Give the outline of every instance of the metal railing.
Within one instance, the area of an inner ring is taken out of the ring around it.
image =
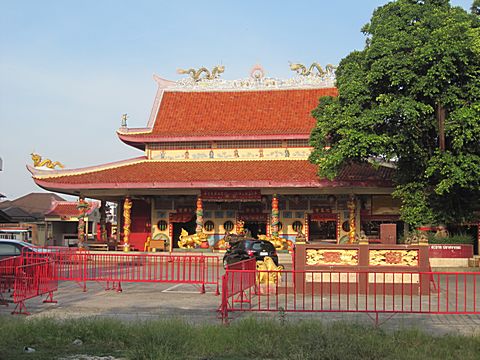
[[[116,283],[117,290],[121,290],[121,282],[146,282],[196,284],[200,286],[200,292],[205,293],[205,285],[211,284],[216,286],[216,294],[219,295],[220,263],[219,258],[215,256],[193,255],[177,255],[157,253],[150,254],[142,253],[97,253],[87,251],[73,250],[66,248],[56,248],[49,252],[38,252],[24,251],[23,256],[29,259],[41,259],[48,258],[56,261],[56,279],[62,281],[75,281],[83,285],[84,290],[86,290],[86,283],[90,281],[106,282],[108,288],[111,283]]]
[[[186,255],[131,253],[92,253],[88,251],[65,247],[39,247],[24,250],[21,256],[0,260],[0,303],[7,304],[10,297],[17,306],[13,313],[28,314],[25,305],[25,301],[37,296],[48,294],[47,302],[54,302],[52,293],[58,289],[58,281],[76,281],[86,292],[87,282],[106,282],[105,289],[114,289],[122,292],[122,283],[129,282],[174,283],[198,285],[201,293],[205,293],[205,285],[215,285],[215,294],[219,296],[220,266],[220,261],[217,256],[193,255]]]
[[[223,320],[227,320],[229,312],[244,311],[281,312],[355,312],[374,313],[378,322],[378,313],[467,314],[480,314],[480,272],[395,272],[391,271],[377,272],[347,271],[266,271],[228,269],[222,279],[222,303],[220,307]],[[234,301],[233,295],[237,293],[242,281],[246,277],[255,279],[256,284],[242,292],[242,302]]]

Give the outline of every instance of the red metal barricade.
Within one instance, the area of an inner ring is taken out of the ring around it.
[[[77,281],[86,292],[86,285],[87,281],[106,282],[106,289],[122,290],[121,283],[126,282],[146,282],[191,284],[199,286],[201,293],[205,293],[205,285],[216,285],[216,295],[219,295],[220,260],[217,256],[189,255],[126,253],[95,253],[74,248],[62,247],[55,247],[41,248],[25,249],[21,256],[0,262],[0,300],[5,298],[4,293],[13,290],[13,302],[18,303],[14,313],[26,314],[25,301],[36,296],[48,294],[49,301],[53,301],[53,292],[58,288],[58,281]]]
[[[220,261],[217,256],[191,255],[179,255],[156,253],[151,254],[139,253],[99,253],[80,250],[71,250],[71,248],[59,249],[49,252],[27,252],[23,255],[30,259],[43,259],[48,258],[56,261],[56,279],[62,281],[75,281],[81,284],[85,290],[87,281],[107,282],[107,289],[114,283],[114,289],[121,291],[121,282],[149,282],[194,284],[200,286],[200,292],[205,293],[205,285],[211,284],[216,286],[216,294],[219,295]]]
[[[50,260],[46,260],[44,261],[35,261],[29,264],[17,266],[15,269],[15,274],[13,300],[17,305],[12,314],[29,314],[26,310],[25,301],[32,298],[43,295],[47,295],[47,299],[43,302],[56,302],[53,298],[53,292],[58,289],[58,282],[55,278],[55,262]]]
[[[254,292],[256,291],[256,259],[253,258],[227,265],[227,272],[222,278],[222,301],[218,311],[221,313],[222,319],[226,320],[228,317],[228,310],[229,305],[234,303],[243,305],[245,303],[251,303],[252,287]]]
[[[7,258],[0,260],[0,304],[7,305],[8,307],[8,302],[12,302],[9,299],[9,294],[13,295],[15,276],[15,269],[19,266],[23,264],[23,258],[16,256],[18,257],[13,257]]]
[[[338,271],[323,272],[305,271],[261,271],[228,269],[223,278],[221,311],[224,321],[228,316],[228,312],[235,311],[332,312],[361,312],[375,315],[375,321],[378,322],[378,314],[382,313],[480,314],[480,272],[459,272],[455,273],[445,272],[360,272]],[[247,301],[241,302],[232,301],[232,296],[240,285],[235,283],[245,276],[257,278],[257,291],[249,293]]]

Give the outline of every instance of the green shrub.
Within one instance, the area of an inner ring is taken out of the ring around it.
[[[446,237],[435,237],[435,234],[430,234],[428,237],[429,243],[436,244],[468,244],[473,245],[474,243],[474,238],[471,236],[467,234],[463,233],[459,233],[457,234],[453,234]]]

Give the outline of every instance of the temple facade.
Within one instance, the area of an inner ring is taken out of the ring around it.
[[[166,250],[176,248],[183,229],[189,234],[202,233],[211,248],[227,235],[246,230],[251,236],[277,236],[292,242],[299,241],[342,243],[353,243],[360,237],[380,239],[380,223],[396,223],[396,238],[402,234],[404,227],[399,218],[399,205],[391,197],[394,168],[387,167],[374,168],[368,164],[351,166],[345,169],[332,181],[317,177],[317,166],[307,161],[311,151],[309,137],[316,120],[311,115],[321,96],[337,96],[332,73],[327,72],[321,75],[297,76],[288,80],[278,80],[265,77],[262,68],[257,66],[247,79],[232,81],[194,77],[175,82],[154,76],[158,89],[147,126],[143,128],[129,128],[125,115],[117,134],[120,140],[139,150],[139,157],[80,169],[50,169],[28,166],[35,182],[46,190],[100,200],[101,239],[106,240],[104,207],[107,201],[118,203],[117,243],[127,245],[130,250],[143,250],[146,239],[165,240]]]

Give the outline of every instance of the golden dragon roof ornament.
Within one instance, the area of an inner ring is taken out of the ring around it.
[[[313,75],[321,77],[333,74],[336,68],[335,66],[331,64],[327,64],[324,70],[317,62],[315,62],[311,64],[311,66],[307,69],[303,64],[297,63],[290,63],[290,68],[292,71],[296,71],[298,75],[305,76],[309,76]],[[315,74],[314,69],[318,70]]]
[[[218,65],[213,68],[211,72],[205,67],[202,67],[197,70],[193,68],[187,69],[177,69],[177,73],[180,74],[189,74],[192,79],[196,82],[197,82],[203,79],[210,80],[212,80],[218,78],[220,74],[224,72],[226,66],[222,65]],[[203,73],[204,75],[205,76],[201,77]]]
[[[57,166],[61,168],[65,168],[63,164],[57,161],[53,162],[49,159],[42,160],[42,156],[39,156],[41,155],[35,153],[31,153],[31,157],[33,162],[34,167],[46,167],[50,169],[54,169]]]

